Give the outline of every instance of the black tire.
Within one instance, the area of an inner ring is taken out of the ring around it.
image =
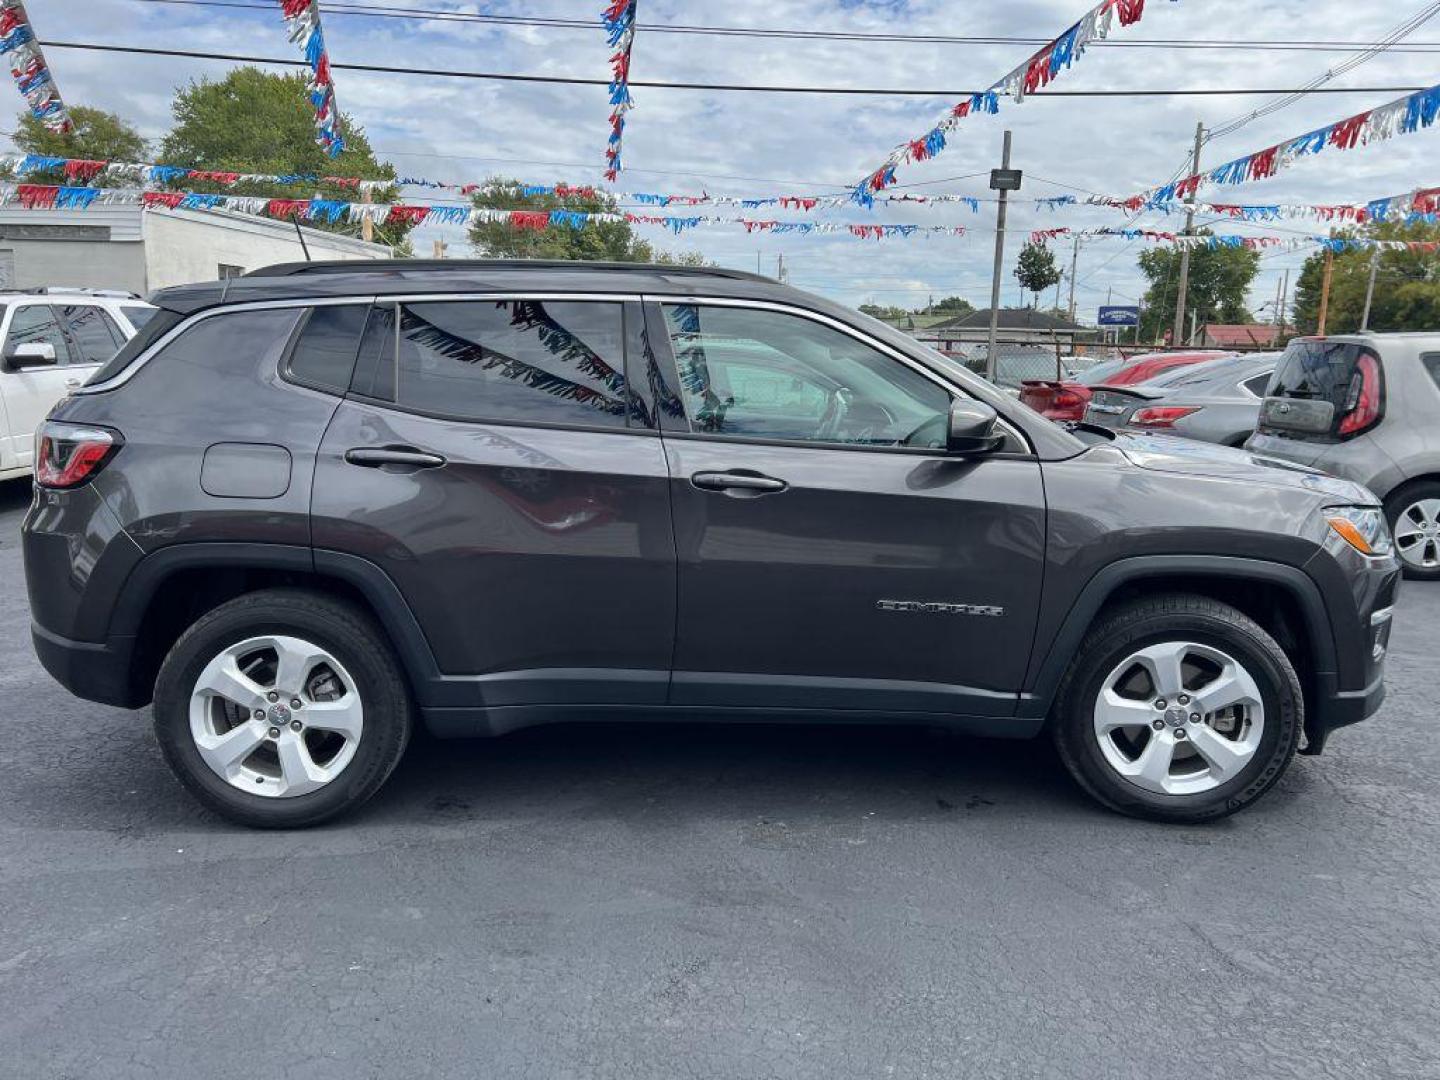
[[[408,687],[386,638],[370,617],[356,606],[309,590],[276,588],[244,595],[207,612],[181,636],[162,663],[154,688],[154,729],[167,762],[187,789],[207,807],[234,823],[260,828],[296,828],[312,826],[359,806],[376,792],[399,763],[412,729],[412,706]],[[292,797],[267,797],[240,790],[212,771],[201,756],[190,729],[189,708],[194,686],[210,660],[230,645],[264,634],[284,634],[303,638],[326,650],[350,672],[364,704],[364,724],[352,759],[336,777],[317,790]]]
[[[1279,780],[1294,757],[1303,729],[1303,695],[1296,671],[1284,651],[1263,628],[1235,608],[1200,595],[1167,594],[1125,605],[1103,613],[1084,639],[1060,688],[1052,731],[1061,759],[1082,788],[1103,805],[1126,815],[1171,823],[1202,823],[1229,816],[1257,800]],[[1126,779],[1107,760],[1095,735],[1094,708],[1108,675],[1138,649],[1169,641],[1191,642],[1221,650],[1239,662],[1256,682],[1265,712],[1265,724],[1252,760],[1235,776],[1207,792],[1183,795],[1150,792]]]
[[[1396,530],[1401,517],[1408,508],[1423,500],[1440,499],[1440,481],[1426,480],[1406,485],[1394,492],[1385,500],[1384,507],[1387,520],[1393,534]],[[1396,556],[1402,567],[1404,577],[1408,579],[1427,581],[1440,580],[1440,566],[1429,569],[1410,564],[1401,554],[1397,543]]]

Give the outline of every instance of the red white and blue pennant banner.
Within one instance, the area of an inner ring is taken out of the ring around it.
[[[1105,207],[1133,214],[1152,212],[1171,214],[1195,213],[1222,218],[1260,223],[1299,219],[1311,219],[1329,223],[1348,223],[1361,224],[1371,221],[1436,221],[1440,211],[1440,188],[1430,188],[1362,203],[1328,204],[1238,204],[1206,202],[1147,202],[1144,196],[1122,197],[1093,194],[1082,201],[1073,196],[1035,199],[1036,209],[1051,210],[1081,206]]]
[[[1122,28],[1137,24],[1143,16],[1145,0],[1103,0],[1075,24],[985,91],[952,106],[925,135],[897,147],[880,167],[872,171],[856,188],[853,195],[856,201],[868,205],[875,193],[894,184],[896,169],[902,165],[935,157],[946,147],[948,135],[966,118],[977,113],[998,113],[1001,96],[1010,98],[1018,105],[1026,96],[1048,85],[1077,61],[1091,43],[1107,39],[1117,21]]]
[[[1079,230],[1052,228],[1030,233],[1030,242],[1042,245],[1057,239],[1121,238],[1130,241],[1139,240],[1181,248],[1202,249],[1237,248],[1252,250],[1295,250],[1316,246],[1329,248],[1338,252],[1348,250],[1401,250],[1419,253],[1435,253],[1440,250],[1440,241],[1396,241],[1344,236],[1252,236],[1201,234],[1189,235],[1157,230],[1104,228]]]
[[[92,187],[32,184],[0,184],[0,206],[18,206],[28,209],[86,210],[96,206],[139,206],[150,209],[220,210],[287,220],[359,223],[367,219],[378,224],[430,224],[464,226],[474,223],[502,223],[523,231],[556,228],[582,229],[591,224],[618,222],[665,228],[676,234],[701,226],[730,225],[743,227],[747,233],[801,234],[844,234],[863,239],[879,239],[966,235],[964,226],[801,221],[797,222],[714,215],[653,215],[618,212],[592,212],[562,209],[544,211],[479,208],[470,206],[366,203],[326,199],[287,199],[173,191],[100,189]]]
[[[1146,191],[1135,197],[1142,206],[1192,200],[1200,189],[1213,185],[1236,185],[1269,178],[1306,158],[1330,149],[1345,151],[1431,127],[1440,113],[1440,85],[1405,96],[1376,109],[1363,112],[1262,150],[1228,162],[1216,168]]]
[[[21,0],[0,0],[0,46],[6,54],[12,75],[33,116],[49,131],[61,134],[73,131],[73,122],[56,86]]]
[[[400,187],[415,187],[456,192],[465,197],[480,191],[485,185],[477,182],[452,182],[405,176],[390,180],[315,174],[254,174],[151,163],[135,163],[69,158],[37,154],[0,155],[0,172],[15,177],[62,172],[69,183],[88,184],[98,180],[111,185],[167,185],[193,180],[232,186],[246,182],[298,186],[328,185],[361,192],[377,192]],[[771,195],[755,197],[702,193],[698,195],[645,192],[609,192],[592,186],[560,184],[520,186],[521,196],[594,199],[606,196],[664,208],[718,205],[755,209],[769,206],[804,212],[830,209],[851,204],[849,195]],[[958,205],[978,214],[980,197],[948,194],[917,195],[889,194],[874,201],[888,205],[931,207]]]
[[[634,107],[629,88],[629,78],[637,5],[638,0],[613,0],[601,15],[609,46],[614,50],[610,58],[612,77],[609,89],[609,98],[612,109],[610,118],[611,128],[606,151],[606,179],[613,183],[622,169],[622,145],[627,113]]]
[[[344,151],[345,145],[341,119],[335,97],[328,53],[324,41],[318,0],[280,0],[284,18],[290,29],[290,41],[300,45],[313,74],[307,90],[313,110],[317,143],[332,159]]]

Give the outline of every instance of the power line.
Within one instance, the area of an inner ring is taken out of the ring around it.
[[[724,37],[834,40],[867,43],[903,43],[955,45],[1046,45],[1049,38],[991,35],[950,35],[912,34],[681,24],[646,23],[639,28],[645,34],[695,35]],[[364,4],[353,2],[326,3],[326,18],[341,16],[574,30],[595,33],[596,20],[541,16],[515,16]],[[1352,51],[1362,43],[1326,40],[1264,41],[1237,39],[1132,39],[1092,43],[1092,47],[1203,50],[1308,51]],[[134,0],[143,3],[161,3],[184,6],[273,11],[273,5],[252,0]],[[1425,42],[1397,51],[1424,54],[1440,51],[1440,42]]]
[[[630,80],[629,85],[635,88],[857,96],[899,96],[964,98],[974,96],[974,90],[751,85]],[[609,79],[386,66],[331,61],[331,69],[375,73],[546,84],[609,86]],[[262,57],[189,50],[79,42],[40,41],[44,48],[225,61],[233,63],[309,67],[303,59]],[[1226,88],[1194,89],[1080,90],[1047,90],[1029,95],[1030,100],[1049,98],[1105,98],[1200,97],[1238,95],[1291,95],[1298,91],[1287,88]],[[1406,94],[1430,88],[1426,86],[1412,86],[1321,88],[1310,92],[1330,94]]]
[[[1394,28],[1378,42],[1369,46],[1312,80],[1293,94],[1272,102],[1246,115],[1214,126],[1204,137],[1204,143],[1232,134],[1259,119],[1279,112],[1300,101],[1326,84],[1350,72],[1392,49],[1394,45],[1418,29],[1440,12],[1440,2],[1432,2]]]

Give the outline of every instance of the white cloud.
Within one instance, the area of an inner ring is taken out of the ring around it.
[[[947,35],[1051,36],[1079,16],[1086,0],[1020,0],[1005,4],[831,0],[731,0],[723,5],[677,0],[646,0],[635,45],[633,77],[678,81],[979,89],[1022,61],[1029,46],[859,42],[656,34],[646,24],[681,23]],[[895,144],[923,133],[952,99],[637,90],[625,137],[625,190],[760,194],[842,189],[878,164]],[[463,182],[499,172],[539,182],[596,182],[600,177],[609,110],[604,89],[339,72],[337,97],[402,173]],[[996,163],[1003,127],[1015,132],[1015,162],[1029,178],[1011,216],[1010,260],[1031,228],[1121,224],[1110,210],[1040,212],[1029,200],[1065,192],[1049,180],[1091,191],[1127,193],[1167,180],[1185,159],[1196,119],[1215,124],[1254,109],[1268,97],[1185,98],[1039,98],[969,121],[937,160],[902,170],[899,182],[929,184],[919,190],[985,195],[984,176],[930,185],[930,181],[986,171]],[[737,229],[706,229],[677,238],[652,230],[661,247],[701,251],[725,265],[773,268],[783,251],[796,284],[851,302],[923,303],[927,295],[962,294],[980,307],[988,303],[994,208],[986,204],[978,218],[966,209],[879,211],[874,220],[965,223],[969,236],[873,242],[844,237],[750,236]],[[594,31],[326,16],[326,35],[334,60],[442,68],[604,77],[609,53],[597,19],[601,0],[551,4],[394,0],[388,5],[596,19]],[[278,12],[142,3],[132,0],[49,0],[31,7],[42,37],[292,57]],[[1151,0],[1144,21],[1113,39],[1375,40],[1402,18],[1392,5],[1360,5],[1333,0],[1282,0],[1258,6],[1245,0]],[[1328,68],[1344,53],[1128,48],[1093,48],[1057,85],[1066,90],[1296,86]],[[1440,183],[1430,168],[1438,132],[1428,131],[1346,154],[1326,153],[1268,182],[1232,190],[1226,201],[1358,201]],[[224,64],[52,50],[48,57],[66,99],[119,111],[153,138],[166,130],[172,89],[193,77],[223,73]],[[1398,95],[1316,95],[1206,148],[1209,164],[1240,155]],[[1139,295],[1134,247],[1109,239],[1082,247],[1078,300],[1090,312],[1112,288],[1118,301]],[[1426,86],[1435,80],[1432,56],[1396,51],[1338,80],[1345,86]],[[1255,302],[1272,298],[1280,271],[1299,267],[1303,253],[1266,258]],[[466,249],[460,230],[449,230],[453,254]],[[859,209],[831,212],[831,219],[859,220]],[[1144,224],[1173,229],[1179,222],[1151,216]],[[1274,230],[1226,224],[1225,231],[1260,233]],[[1014,303],[1015,280],[1007,275],[1004,296]]]

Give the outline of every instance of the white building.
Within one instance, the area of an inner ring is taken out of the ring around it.
[[[49,285],[119,289],[143,295],[160,288],[233,276],[274,263],[304,261],[308,257],[317,260],[390,258],[389,247],[310,228],[297,230],[294,223],[215,211],[95,205],[85,210],[0,208],[0,289],[24,289]]]

